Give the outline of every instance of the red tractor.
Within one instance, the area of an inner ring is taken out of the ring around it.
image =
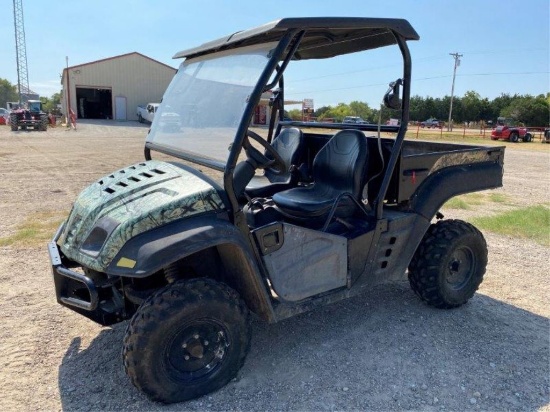
[[[518,142],[520,138],[524,142],[532,142],[532,134],[528,132],[526,127],[517,126],[514,120],[510,118],[499,117],[497,120],[496,127],[492,130],[491,135],[491,140],[508,140],[511,142]]]
[[[38,100],[28,100],[26,107],[17,108],[11,111],[10,116],[11,131],[26,130],[30,127],[35,130],[46,131],[48,126],[49,119],[47,113],[43,112],[42,107],[42,102]]]

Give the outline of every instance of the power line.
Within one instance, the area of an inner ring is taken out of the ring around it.
[[[536,51],[548,51],[548,48],[527,48],[523,49],[515,49],[493,50],[480,50],[463,52],[469,54],[467,55],[476,54],[499,54],[508,53],[506,54],[515,53],[524,53],[528,52],[530,53]]]
[[[348,86],[340,88],[323,89],[323,90],[318,89],[305,91],[285,92],[285,95],[289,96],[292,95],[303,95],[311,93],[322,93],[327,92],[362,88],[380,86],[387,86],[387,82],[382,83],[366,84],[357,84],[352,86]],[[483,76],[496,75],[525,75],[546,74],[550,74],[550,71],[543,71],[539,72],[503,72],[481,73],[474,73],[456,74],[456,77]],[[413,78],[412,81],[415,82],[429,80],[448,78],[452,77],[452,75],[441,75],[437,76],[433,76],[421,78]]]
[[[321,79],[331,77],[340,76],[358,73],[379,70],[389,68],[397,68],[402,67],[398,64],[387,64],[389,65],[378,66],[361,69],[350,71],[333,73],[319,76],[302,78],[300,79],[296,79],[293,81],[307,81]],[[429,56],[421,58],[415,59],[415,62],[423,62],[443,59],[443,56],[436,55],[438,56]]]
[[[390,64],[388,65],[378,66],[355,70],[350,71],[340,72],[317,76],[296,79],[293,81],[298,81],[303,82],[327,78],[341,76],[390,68],[394,68],[401,67],[397,64]],[[498,74],[532,74],[547,73],[545,72],[523,72],[519,73],[498,73],[476,74],[458,74],[455,76],[476,76]],[[439,55],[432,56],[428,56],[414,59],[414,63],[423,62],[427,62],[446,58]],[[533,51],[548,50],[543,48],[533,48],[531,49],[515,49],[505,50],[509,53],[518,52],[531,52]],[[505,51],[489,51],[480,51],[468,52],[468,54],[500,54]],[[422,80],[436,78],[450,77],[450,75],[445,76],[441,76],[425,78],[415,80]]]
[[[546,74],[550,73],[549,71],[542,71],[540,72],[503,72],[481,73],[457,74],[458,77],[479,76],[498,75],[521,75],[542,74]]]

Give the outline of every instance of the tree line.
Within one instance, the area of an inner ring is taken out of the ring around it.
[[[498,117],[509,117],[527,126],[548,126],[550,119],[550,92],[545,95],[541,94],[537,96],[516,94],[512,95],[504,93],[494,99],[482,98],[476,91],[468,91],[462,97],[458,96],[453,98],[452,120],[454,124],[462,124],[466,122],[484,123],[495,122]],[[366,102],[354,101],[350,103],[340,103],[335,106],[324,106],[319,108],[310,115],[320,121],[331,119],[335,121],[342,121],[345,116],[358,116],[370,122],[377,123],[380,115],[383,123],[392,118],[398,117],[398,112],[382,107],[381,111],[377,108],[371,108]],[[422,121],[432,117],[444,121],[448,120],[450,104],[450,95],[442,98],[424,97],[416,95],[410,99],[410,121]],[[302,118],[301,109],[294,109],[287,112],[290,117],[297,120]]]
[[[510,117],[527,126],[548,126],[550,121],[550,93],[535,96],[529,95],[508,94],[504,93],[492,100],[482,98],[476,91],[467,91],[462,97],[454,96],[452,118],[454,124],[461,124],[465,122],[486,123],[490,121],[494,123],[499,116]],[[335,106],[322,106],[309,115],[319,121],[330,119],[341,121],[347,116],[357,116],[370,122],[377,123],[380,117],[383,124],[390,119],[398,117],[399,113],[385,107],[379,108],[372,108],[365,102],[353,101],[349,103],[340,103]],[[410,121],[421,121],[431,118],[447,121],[450,107],[450,95],[442,98],[424,97],[416,95],[410,99]],[[7,80],[0,78],[0,107],[7,102],[18,101],[17,87]],[[55,111],[61,99],[61,91],[49,97],[40,97],[46,112]],[[302,120],[302,110],[294,109],[287,112],[288,116],[295,120]]]
[[[0,78],[0,107],[4,107],[9,102],[18,102],[19,98],[17,86],[12,84],[7,79]],[[43,110],[46,112],[56,112],[57,106],[61,100],[61,92],[55,93],[49,97],[39,97],[43,104]]]

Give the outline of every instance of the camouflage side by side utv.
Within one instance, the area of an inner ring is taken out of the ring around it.
[[[359,294],[375,284],[408,277],[413,291],[427,303],[439,308],[455,308],[469,301],[482,281],[487,265],[487,245],[481,233],[468,222],[441,219],[439,209],[448,199],[460,194],[502,186],[504,148],[404,140],[409,118],[411,60],[407,43],[420,37],[405,19],[339,18],[285,18],[177,53],[174,58],[185,58],[167,90],[145,141],[145,160],[97,180],[78,196],[70,213],[48,246],[58,302],[104,326],[130,319],[123,344],[124,368],[134,385],[154,400],[173,403],[201,396],[227,384],[243,365],[250,343],[250,312],[267,322],[275,322]],[[385,46],[395,46],[401,66],[383,99],[399,125],[305,122],[284,120],[285,75],[291,67],[333,58],[359,56]],[[255,128],[250,124],[267,92],[271,119],[266,129]],[[168,131],[161,123],[164,113],[178,114],[178,125]],[[172,156],[173,162],[152,159],[158,153]]]

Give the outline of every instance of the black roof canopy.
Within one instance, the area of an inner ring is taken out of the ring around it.
[[[307,18],[286,18],[271,22],[258,27],[239,32],[177,53],[173,58],[187,58],[196,57],[220,51],[280,40],[288,30],[305,30],[305,35],[294,57],[298,59],[316,59],[329,57],[396,44],[396,40],[393,31],[407,40],[418,40],[419,36],[406,19],[338,17],[309,17]]]

